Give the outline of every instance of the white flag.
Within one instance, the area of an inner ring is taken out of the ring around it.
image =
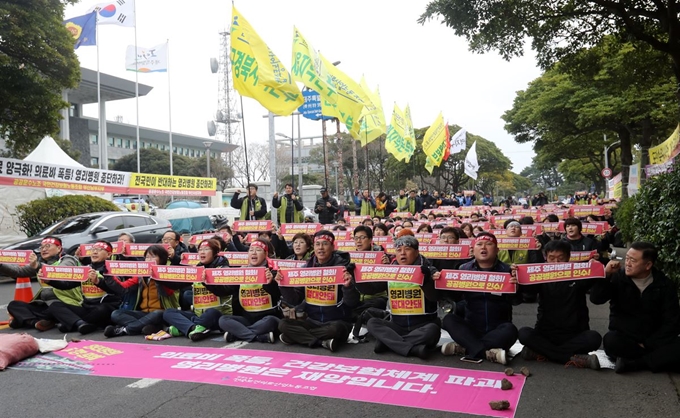
[[[451,156],[452,155],[461,151],[465,149],[466,145],[466,131],[463,127],[453,135],[450,140],[450,148],[449,152]]]
[[[477,160],[476,145],[476,140],[469,150],[466,156],[464,164],[465,164],[465,174],[472,178],[476,180],[477,178],[477,174],[479,167]]]
[[[167,52],[167,43],[165,43],[149,48],[141,47],[137,47],[135,52],[135,48],[133,45],[129,45],[126,50],[126,57],[125,62],[126,70],[140,72],[166,72],[168,67]]]
[[[111,0],[113,1],[96,4],[87,12],[97,11],[97,23],[101,25],[112,24],[129,27],[135,27],[135,5],[134,0]]]

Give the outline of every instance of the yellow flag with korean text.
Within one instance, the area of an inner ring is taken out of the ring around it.
[[[242,96],[250,97],[256,100],[268,110],[278,115],[290,115],[304,103],[304,99],[299,89],[282,63],[259,36],[245,18],[232,5],[232,20],[230,40],[231,44],[231,53],[230,57],[234,87]]]
[[[430,176],[433,172],[435,165],[434,161],[428,156],[426,158],[425,169],[429,172]]]
[[[430,126],[425,133],[422,144],[423,151],[427,157],[426,166],[431,161],[432,166],[439,166],[443,158],[446,148],[446,126],[441,111],[435,120]]]
[[[413,150],[409,148],[410,143],[407,143],[404,137],[405,119],[403,113],[396,103],[394,105],[391,122],[387,130],[385,145],[385,149],[392,154],[397,161],[400,161],[412,154]]]
[[[372,94],[363,75],[359,85],[370,98],[371,104],[364,107],[361,114],[360,137],[361,146],[365,146],[377,138],[386,133],[385,120],[378,89]]]
[[[357,83],[326,59],[323,55],[319,53],[323,64],[330,74],[334,84],[336,86],[338,95],[336,103],[332,103],[327,100],[322,100],[322,115],[336,117],[346,126],[353,138],[359,139],[360,131],[360,119],[362,110],[366,105],[371,106],[371,101],[369,97]]]
[[[322,99],[326,100],[331,103],[337,103],[337,90],[332,77],[316,50],[307,42],[298,29],[294,26],[292,65],[291,72],[293,80],[301,82],[307,87],[319,93]]]
[[[406,151],[411,150],[405,157],[405,162],[409,164],[410,159],[414,152],[416,147],[416,140],[410,111],[410,107],[408,103],[404,111],[404,139],[408,146]]]

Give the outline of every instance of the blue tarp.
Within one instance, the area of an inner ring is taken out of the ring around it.
[[[172,224],[173,230],[182,233],[187,231],[191,234],[194,234],[202,232],[213,229],[213,226],[208,216],[201,216],[197,217],[178,219],[172,219],[168,221]]]

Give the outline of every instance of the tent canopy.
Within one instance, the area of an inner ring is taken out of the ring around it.
[[[84,167],[83,165],[74,160],[60,148],[58,144],[49,136],[45,136],[40,143],[24,160],[25,161],[40,163],[48,163],[71,167]]]

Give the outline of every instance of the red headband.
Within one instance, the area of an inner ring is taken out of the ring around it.
[[[199,248],[208,247],[210,246],[208,240],[205,240],[200,243]]]
[[[41,245],[54,244],[52,245],[60,246],[62,245],[60,240],[53,238],[46,238],[41,241]]]
[[[268,253],[268,245],[260,241],[254,241],[254,242],[250,244],[250,247],[260,248],[266,253]]]
[[[108,252],[112,252],[112,246],[109,244],[102,242],[97,242],[93,244],[92,248],[97,248],[102,249]]]
[[[315,244],[318,241],[327,241],[331,243],[334,243],[335,237],[331,235],[326,234],[322,234],[315,237],[314,240]]]
[[[490,241],[497,245],[497,240],[494,236],[488,235],[483,235],[476,237],[476,241]]]

